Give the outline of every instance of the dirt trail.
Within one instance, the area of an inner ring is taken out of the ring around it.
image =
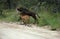
[[[0,39],[60,39],[60,32],[58,31],[52,31],[38,27],[37,27],[34,25],[32,25],[32,27],[25,26],[23,25],[19,25],[15,23],[6,23],[2,22],[1,24],[0,22]]]

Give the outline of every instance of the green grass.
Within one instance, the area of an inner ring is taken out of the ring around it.
[[[6,10],[2,13],[4,13],[5,17],[1,16],[0,17],[1,22],[3,19],[3,21],[14,22],[18,21],[18,14],[17,16],[18,13],[14,10]]]
[[[40,11],[41,18],[42,18],[44,19],[40,19],[40,23],[38,24],[42,25],[46,25],[45,24],[49,25],[53,28],[60,28],[60,14],[58,13],[53,13],[46,11],[42,11],[41,13]]]
[[[39,24],[37,25],[42,26],[49,25],[53,28],[59,28],[60,30],[60,15],[57,11],[57,13],[52,13],[48,11],[43,10],[39,12],[40,16],[41,17],[37,20],[39,20]],[[0,16],[0,20],[3,21],[14,22],[18,22],[18,17],[19,19],[18,12],[17,14],[16,10],[6,10],[2,13],[4,13],[5,17]],[[34,19],[32,17],[29,22],[32,23],[34,22]]]

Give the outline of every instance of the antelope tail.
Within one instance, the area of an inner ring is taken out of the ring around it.
[[[37,13],[36,17],[40,18],[40,17]]]

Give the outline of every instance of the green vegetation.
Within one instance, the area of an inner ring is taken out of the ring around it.
[[[19,14],[14,10],[4,10],[3,13],[4,13],[4,17],[2,16],[0,16],[0,20],[2,21],[3,19],[3,21],[12,22],[17,22],[17,21],[19,17],[17,14]]]
[[[60,30],[60,0],[0,0],[0,20],[3,21],[14,22],[18,22],[19,17],[17,12],[16,9],[18,7],[25,7],[29,9],[31,11],[35,12],[40,15],[40,18],[37,20],[39,20],[39,24],[37,25],[42,26],[49,25],[53,28],[59,28]],[[30,21],[30,23],[34,22],[33,18],[31,18]]]

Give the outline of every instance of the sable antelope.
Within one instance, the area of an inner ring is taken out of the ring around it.
[[[29,17],[30,19],[30,15],[33,19],[34,17],[35,22],[33,23],[37,23],[36,22],[38,23],[38,19],[37,17],[41,18],[40,17],[38,14],[37,14],[28,10],[28,9],[21,7],[16,9],[22,13],[20,13],[22,20],[24,20],[22,19],[27,20]]]

